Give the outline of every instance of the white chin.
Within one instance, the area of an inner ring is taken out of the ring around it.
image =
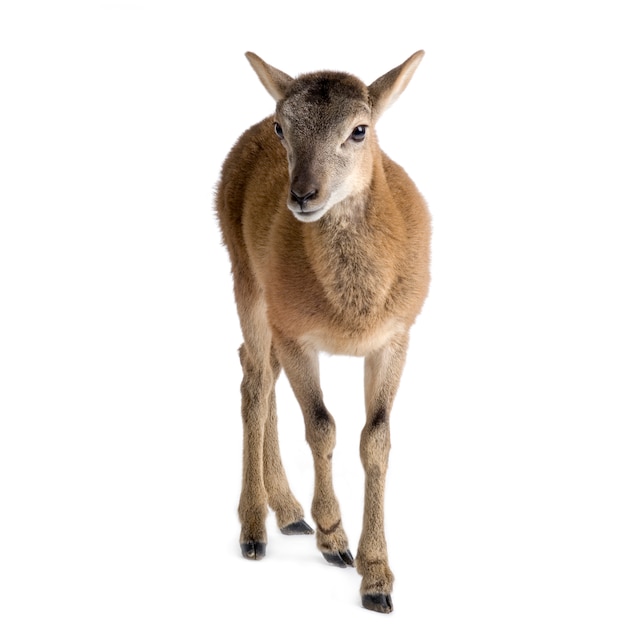
[[[314,222],[320,219],[328,210],[330,207],[328,203],[318,209],[311,211],[303,211],[298,207],[296,208],[288,207],[293,214],[299,221],[304,222]]]

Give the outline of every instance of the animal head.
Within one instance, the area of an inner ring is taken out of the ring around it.
[[[390,106],[406,87],[423,56],[423,51],[418,51],[401,65],[386,73],[368,86],[357,78],[347,73],[326,71],[304,74],[295,79],[267,63],[254,53],[248,52],[246,56],[264,86],[276,102],[274,125],[277,140],[281,141],[286,151],[290,181],[290,187],[287,205],[298,220],[305,222],[316,221],[332,208],[347,199],[357,197],[369,187],[375,155],[378,150],[374,127],[381,114]]]

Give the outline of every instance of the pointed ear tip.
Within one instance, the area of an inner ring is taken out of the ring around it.
[[[252,64],[256,61],[260,60],[259,56],[253,52],[249,51],[248,50],[245,54],[246,59]]]
[[[262,60],[257,54],[249,51],[244,54],[251,67],[256,71],[259,66],[264,64]]]

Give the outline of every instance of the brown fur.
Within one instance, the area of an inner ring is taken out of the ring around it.
[[[282,366],[303,411],[307,439],[313,454],[315,481],[312,514],[317,526],[317,544],[328,561],[343,566],[353,564],[332,484],[331,458],[335,442],[335,422],[325,406],[319,380],[318,351],[365,357],[366,422],[361,436],[360,453],[366,476],[363,527],[356,560],[364,606],[380,612],[390,612],[393,576],[389,567],[384,532],[384,487],[389,450],[389,415],[404,366],[409,330],[427,295],[429,279],[430,218],[424,201],[407,174],[380,150],[373,126],[381,114],[404,89],[422,57],[421,51],[368,87],[352,75],[333,72],[308,73],[294,80],[249,52],[247,56],[265,87],[277,102],[276,113],[245,132],[226,158],[217,194],[217,210],[224,240],[231,258],[235,295],[244,341],[239,351],[244,377],[241,385],[244,432],[243,481],[239,508],[242,551],[247,558],[262,558],[267,540],[265,521],[268,505],[276,512],[278,524],[284,532],[309,532],[302,507],[291,493],[279,454],[274,384]]]

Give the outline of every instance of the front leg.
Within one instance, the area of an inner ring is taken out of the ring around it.
[[[302,347],[298,342],[275,335],[274,343],[279,360],[283,367],[302,410],[305,422],[306,439],[312,451],[315,474],[315,485],[311,512],[317,527],[317,545],[328,562],[343,567],[354,565],[354,560],[348,546],[348,541],[342,526],[340,508],[334,491],[332,479],[332,455],[335,444],[335,422],[324,404],[320,383],[318,354],[314,350]]]
[[[385,347],[365,358],[365,387],[367,418],[361,437],[360,452],[365,474],[365,501],[362,532],[357,555],[357,570],[363,577],[361,588],[363,606],[374,611],[388,613],[392,611],[391,593],[393,584],[393,575],[388,563],[387,547],[384,530],[384,500],[385,482],[390,446],[389,417],[404,365],[408,340],[406,333],[396,337]]]
[[[259,560],[265,556],[267,538],[265,524],[267,512],[267,493],[264,485],[263,474],[264,463],[263,454],[264,429],[267,421],[268,401],[273,381],[266,354],[256,346],[253,341],[241,345],[239,353],[243,372],[243,379],[241,384],[243,435],[243,470],[242,487],[238,510],[241,523],[240,545],[244,558]],[[265,352],[269,354],[269,340]]]

